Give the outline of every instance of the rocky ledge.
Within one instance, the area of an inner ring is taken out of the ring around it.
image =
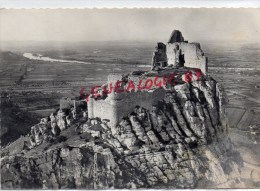
[[[166,93],[164,98],[154,105],[151,110],[137,106],[114,127],[110,127],[106,120],[96,118],[88,119],[86,115],[86,108],[79,106],[76,110],[58,111],[34,126],[28,136],[21,137],[1,150],[1,182],[2,188],[42,188],[46,189],[73,188],[101,189],[114,188],[218,188],[239,187],[242,183],[239,178],[240,174],[239,170],[243,162],[238,152],[233,148],[228,135],[228,127],[225,116],[225,96],[221,87],[214,79],[207,76],[199,81],[178,84]]]

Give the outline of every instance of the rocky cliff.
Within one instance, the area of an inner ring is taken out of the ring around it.
[[[117,126],[110,127],[106,120],[86,118],[84,106],[76,110],[58,111],[39,124],[33,127],[31,132],[28,136],[22,137],[6,147],[2,149],[1,158],[1,188],[46,188],[50,189],[69,188],[85,188],[92,189],[121,188],[215,188],[241,187],[239,168],[244,164],[239,154],[233,147],[228,136],[228,130],[225,117],[225,97],[221,86],[213,79],[208,76],[198,81],[177,84],[164,95],[166,96],[149,110],[138,106],[121,120]]]

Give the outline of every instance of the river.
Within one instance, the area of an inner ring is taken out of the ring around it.
[[[73,60],[68,60],[56,59],[44,56],[43,56],[40,54],[24,53],[23,56],[29,59],[34,60],[46,61],[51,62],[55,62],[70,63],[88,64],[92,64],[90,62],[86,62]]]

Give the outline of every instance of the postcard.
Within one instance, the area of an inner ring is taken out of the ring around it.
[[[146,8],[91,9],[0,9],[0,48],[1,126],[1,189],[150,189],[185,189],[260,188],[260,65],[260,41],[259,8]]]

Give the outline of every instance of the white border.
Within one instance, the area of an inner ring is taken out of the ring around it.
[[[240,7],[247,8],[260,8],[260,0],[195,0],[137,0],[0,0],[0,8],[19,8],[17,9],[24,8],[28,9],[35,8],[49,8],[53,9],[62,8],[77,8],[81,9],[86,8],[203,8],[201,7],[210,8],[242,8]]]

